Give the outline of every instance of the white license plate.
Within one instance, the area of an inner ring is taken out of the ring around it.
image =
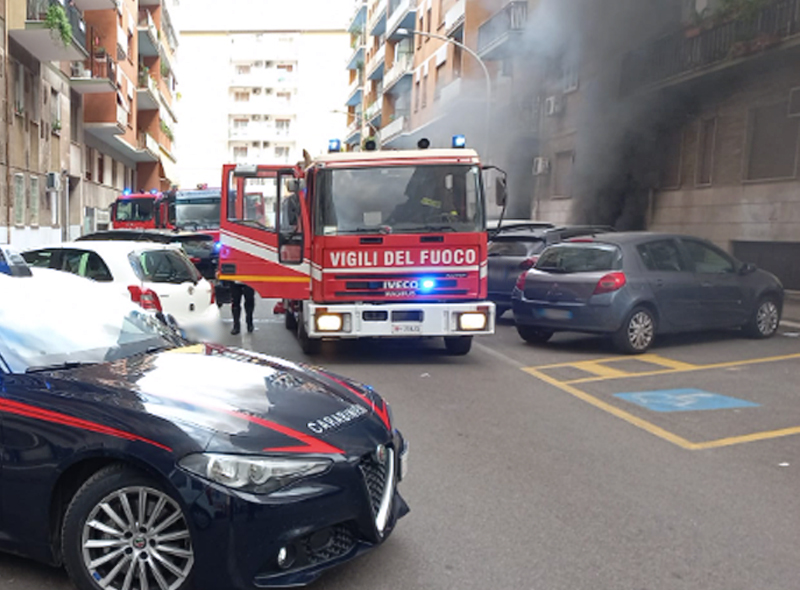
[[[422,330],[421,324],[392,324],[391,329],[393,334],[421,334]]]
[[[540,310],[538,314],[539,316],[547,319],[556,320],[567,320],[572,319],[572,312],[567,310],[553,309],[545,308],[547,309]]]

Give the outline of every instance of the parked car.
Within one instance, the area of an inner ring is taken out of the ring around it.
[[[0,537],[3,549],[53,565],[64,565],[78,590],[109,588],[232,589],[301,585],[313,581],[323,570],[351,559],[384,542],[408,508],[396,487],[405,474],[407,443],[393,424],[389,406],[373,389],[340,376],[257,353],[210,344],[190,345],[131,301],[105,296],[101,285],[66,273],[34,269],[33,277],[0,276],[0,398],[2,477],[0,489]]]
[[[108,241],[83,241],[23,251],[22,255],[29,265],[65,271],[95,280],[103,285],[107,293],[115,293],[126,297],[144,308],[163,313],[168,322],[172,322],[194,338],[206,340],[217,338],[220,325],[219,309],[215,304],[213,287],[199,273],[181,248],[177,245],[142,242]]]
[[[511,295],[518,276],[534,265],[539,255],[548,246],[578,236],[593,235],[615,230],[607,226],[566,226],[556,227],[551,224],[536,222],[526,223],[522,221],[511,220],[515,223],[503,224],[500,230],[490,234],[488,249],[488,297],[496,304],[497,318],[511,308]]]
[[[740,328],[753,338],[769,338],[777,331],[782,311],[784,294],[782,285],[777,277],[750,264],[738,261],[710,242],[689,236],[641,232],[605,234],[588,238],[581,238],[549,247],[540,256],[534,267],[519,277],[512,296],[515,323],[520,336],[528,342],[545,342],[557,331],[591,332],[611,335],[618,348],[625,353],[643,353],[649,348],[657,334],[727,328]]]
[[[12,276],[31,276],[31,270],[18,251],[8,246],[0,244],[0,273]]]

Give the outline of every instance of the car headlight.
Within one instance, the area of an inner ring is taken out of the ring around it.
[[[459,314],[458,319],[459,329],[463,331],[478,331],[486,329],[488,321],[487,315],[482,312],[466,312]]]
[[[331,467],[332,461],[328,459],[314,459],[261,457],[207,453],[187,455],[179,461],[180,467],[203,478],[208,479],[229,488],[261,494],[270,493],[300,479],[323,473]]]

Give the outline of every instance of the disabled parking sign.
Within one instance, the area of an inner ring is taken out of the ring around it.
[[[753,407],[757,407],[761,404],[755,403],[740,399],[691,388],[683,389],[662,390],[615,394],[616,397],[635,404],[655,412],[680,412]]]

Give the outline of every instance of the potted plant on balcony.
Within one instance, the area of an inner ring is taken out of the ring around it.
[[[45,26],[50,30],[54,39],[60,39],[64,46],[68,47],[72,40],[72,28],[65,11],[63,7],[59,4],[54,3],[49,6],[46,13],[44,21]]]

